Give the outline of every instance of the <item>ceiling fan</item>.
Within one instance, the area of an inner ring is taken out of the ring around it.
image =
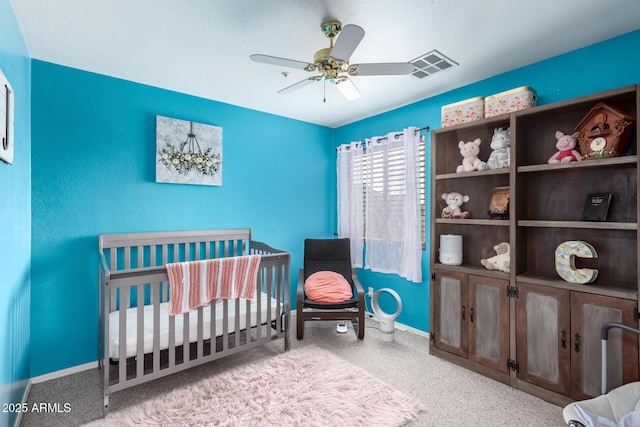
[[[349,64],[349,59],[363,38],[365,33],[361,27],[350,24],[343,27],[339,21],[329,21],[321,24],[321,30],[330,40],[330,46],[316,52],[312,63],[259,54],[254,54],[249,57],[254,61],[274,65],[287,67],[319,73],[278,91],[279,94],[287,94],[317,81],[330,82],[349,100],[354,100],[360,97],[360,93],[349,76],[398,75],[409,74],[414,71],[414,65],[407,62]]]

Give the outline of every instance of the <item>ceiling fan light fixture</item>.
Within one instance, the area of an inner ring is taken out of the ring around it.
[[[352,81],[347,78],[339,78],[335,80],[335,86],[347,100],[351,101],[359,99],[361,95],[359,91],[353,83]]]

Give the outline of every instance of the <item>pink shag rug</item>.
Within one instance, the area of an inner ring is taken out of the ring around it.
[[[106,418],[89,424],[93,426],[321,426],[400,426],[415,418],[422,408],[414,399],[394,389],[363,370],[350,364],[328,352],[315,346],[311,345],[294,350],[202,380],[190,386],[172,391],[166,395],[135,406],[110,412]]]

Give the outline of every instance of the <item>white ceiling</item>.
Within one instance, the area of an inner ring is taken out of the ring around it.
[[[331,127],[337,127],[498,74],[635,30],[640,28],[640,0],[327,0],[304,1],[286,0],[10,0],[31,57],[37,59]],[[365,31],[364,38],[351,57],[350,63],[410,61],[435,48],[460,65],[422,79],[411,76],[356,76],[351,78],[362,94],[357,101],[346,101],[333,86],[326,86],[326,103],[323,103],[323,84],[318,82],[286,95],[278,95],[276,91],[311,76],[309,72],[253,62],[248,57],[257,53],[311,62],[316,51],[329,46],[329,41],[320,30],[321,23],[330,19],[361,26]]]

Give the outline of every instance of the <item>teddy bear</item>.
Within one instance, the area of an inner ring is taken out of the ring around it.
[[[503,128],[495,128],[490,145],[492,151],[487,161],[487,165],[489,169],[495,169],[508,168],[510,165],[510,127],[503,131]]]
[[[486,268],[490,270],[499,270],[508,273],[510,272],[510,244],[507,242],[501,242],[494,246],[494,250],[496,251],[497,255],[494,256],[487,259],[481,259],[481,264]]]
[[[549,164],[570,162],[582,160],[582,155],[574,149],[578,145],[577,138],[580,132],[577,132],[571,135],[566,135],[560,131],[556,131],[555,136],[557,140],[556,147],[559,151],[554,154],[548,161]]]
[[[468,142],[460,141],[459,146],[460,152],[463,157],[462,164],[457,167],[456,172],[458,173],[479,170],[483,170],[487,169],[487,164],[479,159],[478,155],[480,151],[481,138],[477,138],[473,141]]]
[[[462,204],[468,202],[470,199],[468,195],[463,195],[457,192],[453,192],[449,193],[442,193],[442,199],[446,201],[447,206],[442,210],[442,218],[448,219],[452,218],[459,219],[465,219],[470,217],[469,212],[461,210]]]

